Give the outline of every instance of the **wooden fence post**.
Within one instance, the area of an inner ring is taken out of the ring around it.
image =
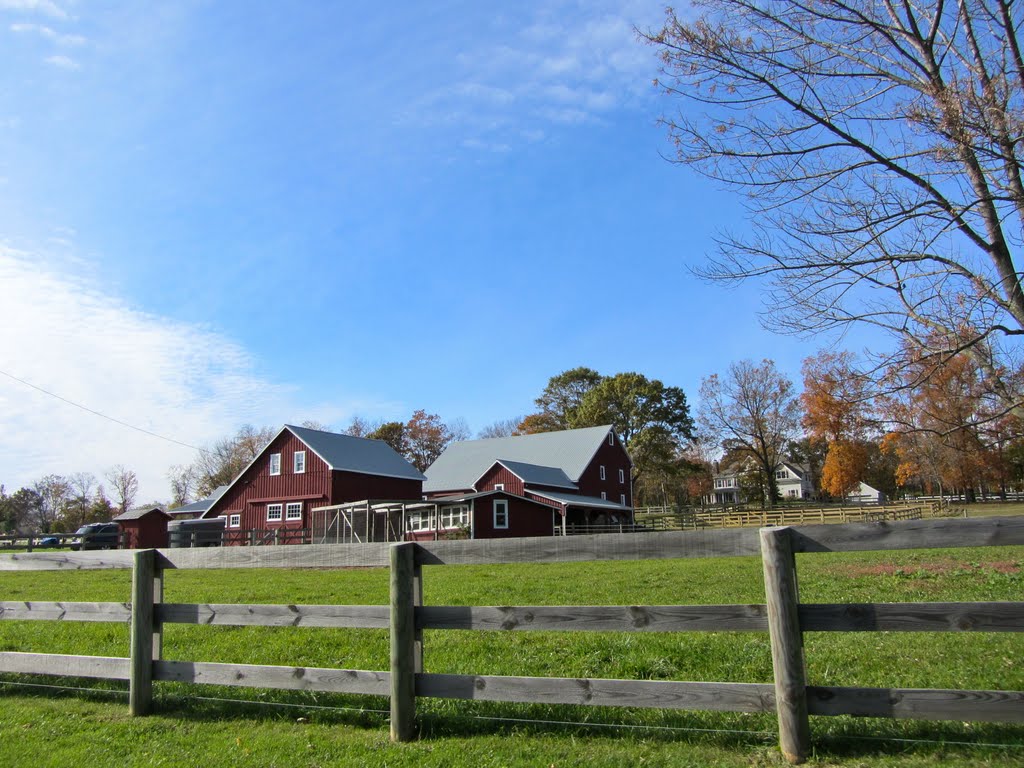
[[[804,762],[810,751],[810,737],[802,634],[798,614],[798,589],[796,569],[789,528],[783,526],[760,529],[760,541],[773,665],[776,705],[779,728],[780,747],[786,759],[791,763],[798,764]]]
[[[411,542],[393,544],[390,548],[390,716],[390,737],[392,741],[409,741],[414,738],[415,724],[415,676],[417,667],[415,613],[416,577],[415,550],[417,545]]]
[[[129,687],[129,711],[132,716],[147,715],[152,709],[152,677],[154,642],[154,578],[156,574],[156,550],[141,550],[135,552],[132,582],[132,600]]]
[[[162,647],[163,623],[156,615],[156,605],[163,602],[165,570],[162,563],[162,557],[154,550],[153,595],[152,602],[154,606],[153,629],[152,657],[154,661],[162,659]]]

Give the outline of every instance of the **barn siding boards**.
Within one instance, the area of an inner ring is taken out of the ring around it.
[[[476,483],[476,491],[481,492],[495,490],[495,486],[499,484],[503,485],[503,490],[520,496],[524,495],[524,483],[522,479],[506,467],[496,462]]]
[[[577,480],[580,495],[600,498],[602,491],[606,492],[607,500],[618,503],[621,493],[626,495],[626,507],[632,507],[631,471],[632,465],[628,455],[621,445],[618,436],[614,436],[615,444],[610,446],[607,440],[603,440],[594,457]],[[605,465],[606,475],[605,480],[600,480],[600,468]],[[625,482],[620,484],[618,480],[618,471],[623,470]]]
[[[330,504],[337,504],[368,499],[383,499],[419,501],[422,495],[421,491],[422,481],[416,480],[379,476],[347,471],[335,471],[331,487],[332,498]]]

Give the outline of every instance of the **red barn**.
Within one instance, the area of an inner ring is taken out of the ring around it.
[[[313,528],[312,508],[372,498],[421,500],[424,475],[384,442],[289,425],[285,425],[252,462],[222,493],[202,516],[208,518],[224,517],[226,521],[225,541],[232,542],[232,532],[254,531],[275,535],[279,541],[297,543],[310,540],[303,532]]]
[[[113,522],[119,523],[123,536],[122,540],[124,548],[133,549],[165,548],[168,544],[168,522],[172,517],[160,507],[153,506],[129,510],[114,518]]]
[[[588,428],[454,443],[426,470],[425,498],[441,504],[435,512],[409,518],[410,538],[426,538],[456,527],[468,528],[473,538],[559,535],[574,527],[608,531],[632,523],[632,461],[610,425]]]

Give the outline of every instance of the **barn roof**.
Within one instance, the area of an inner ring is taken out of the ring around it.
[[[546,491],[527,490],[531,494],[552,500],[567,506],[574,506],[624,511],[631,508],[619,503],[597,497],[586,496]]]
[[[561,470],[571,482],[577,482],[612,429],[610,425],[509,437],[456,442],[450,445],[426,471],[426,481],[423,487],[424,492],[471,489],[482,474],[497,461],[534,465],[543,468]]]
[[[193,514],[197,516],[207,511],[220,496],[228,489],[229,485],[221,485],[215,489],[209,496],[191,503],[169,510],[169,513],[173,516],[180,517],[187,514]]]
[[[330,469],[373,475],[415,480],[425,480],[424,475],[415,468],[389,445],[382,441],[328,432],[290,425],[286,425],[282,430],[286,429],[290,431],[327,464]]]
[[[505,467],[528,484],[575,489],[576,485],[566,474],[562,468],[545,466],[504,459],[499,459],[496,463],[500,464]]]

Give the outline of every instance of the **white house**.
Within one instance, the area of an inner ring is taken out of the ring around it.
[[[746,500],[741,485],[741,477],[753,469],[751,462],[736,462],[713,474],[713,491],[705,496],[705,504],[735,504]],[[784,459],[776,466],[775,475],[780,495],[785,500],[811,499],[814,495],[814,487],[809,467]]]

